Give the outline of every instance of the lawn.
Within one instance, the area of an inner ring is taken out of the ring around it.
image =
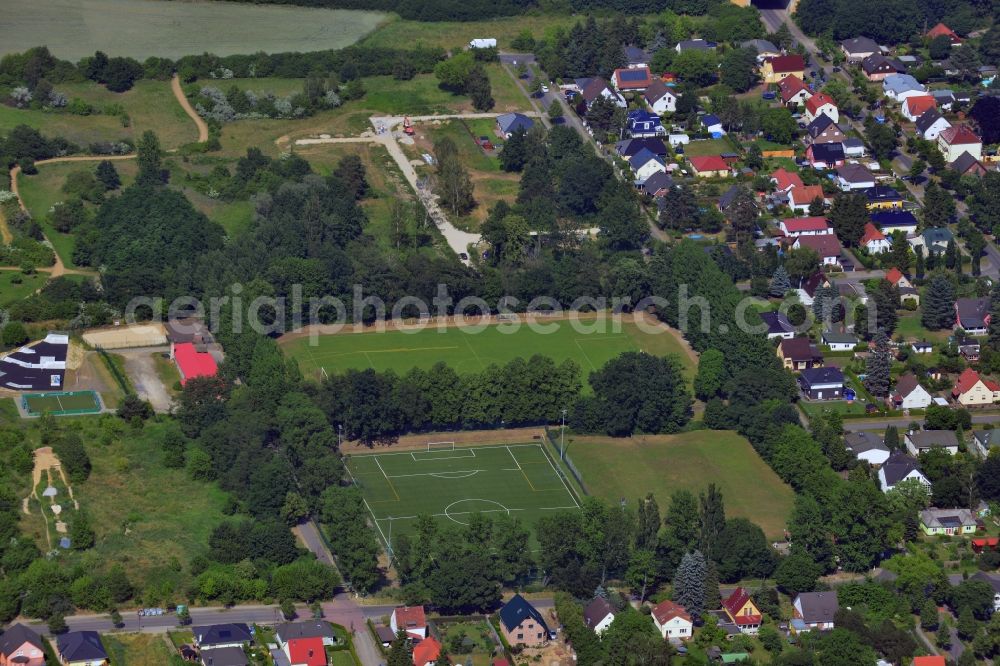
[[[5,0],[5,19],[0,25],[1,54],[21,51],[45,43],[57,57],[76,60],[102,49],[115,56],[131,56],[141,61],[150,56],[177,57],[208,52],[219,55],[313,51],[342,48],[355,42],[375,29],[388,16],[381,12],[197,1],[167,2],[160,0],[74,0],[70,2],[27,0]]]
[[[479,372],[491,364],[502,364],[519,357],[527,358],[535,354],[551,357],[557,364],[572,358],[581,368],[581,379],[623,352],[641,350],[660,355],[676,354],[689,377],[693,377],[695,369],[693,360],[685,353],[678,340],[664,329],[662,333],[647,333],[631,322],[624,323],[617,333],[611,324],[603,331],[592,333],[579,332],[566,321],[542,323],[555,329],[548,333],[535,332],[523,324],[514,334],[498,326],[490,326],[478,333],[454,328],[439,329],[429,327],[419,332],[345,333],[322,336],[312,346],[308,337],[295,338],[283,344],[286,353],[297,361],[306,376],[318,377],[320,367],[329,374],[352,369],[372,368],[379,371],[393,370],[401,375],[413,367],[428,368],[443,361],[461,374]],[[584,325],[594,321],[583,320]]]
[[[66,94],[69,99],[79,98],[95,107],[100,113],[96,115],[82,116],[67,113],[17,109],[0,105],[0,134],[19,124],[27,124],[50,136],[62,136],[79,145],[85,153],[89,144],[98,141],[119,141],[123,139],[137,140],[145,130],[155,130],[163,146],[169,149],[197,140],[197,128],[175,99],[168,81],[144,80],[136,83],[132,89],[123,93],[114,93],[93,82],[55,84],[55,90]],[[109,105],[121,105],[129,118],[129,126],[125,127],[120,117],[103,113]]]
[[[72,259],[75,246],[75,236],[71,233],[59,233],[49,224],[49,214],[53,205],[68,198],[62,189],[68,175],[76,171],[93,171],[99,163],[96,161],[60,163],[43,165],[38,168],[39,173],[31,176],[21,174],[17,180],[23,201],[35,220],[39,222],[57,252],[67,267],[75,267]],[[129,185],[134,179],[138,168],[133,160],[116,160],[113,164],[121,177],[123,187]],[[86,204],[92,211],[97,209],[94,204]]]
[[[399,535],[413,531],[419,515],[431,515],[443,524],[467,525],[473,513],[506,513],[519,519],[531,529],[540,517],[554,510],[576,510],[579,504],[540,445],[531,443],[506,446],[485,446],[473,448],[454,448],[349,456],[347,463],[351,476],[360,488],[383,544],[388,544]]]
[[[135,664],[166,664],[174,653],[164,635],[156,633],[152,634],[138,633],[104,633],[101,638],[110,659],[110,666],[131,666]]]
[[[901,313],[893,337],[901,335],[907,340],[918,341],[943,342],[952,334],[952,330],[944,329],[937,331],[932,331],[924,327],[921,321],[921,314],[918,310],[917,312],[911,312]]]
[[[39,273],[32,275],[25,275],[18,271],[0,271],[0,308],[16,301],[26,298],[36,291],[44,286],[47,280],[47,275]]]
[[[473,666],[489,666],[495,645],[486,621],[468,621],[464,622],[444,623],[438,622],[435,627],[446,650],[457,657],[460,663],[469,663],[465,660],[470,658]],[[452,641],[461,641],[462,648],[458,650],[451,650]]]
[[[650,491],[654,494],[662,512],[666,510],[671,493],[678,489],[686,489],[698,494],[711,482],[718,485],[724,497],[727,516],[748,518],[762,527],[769,538],[781,539],[793,505],[794,493],[757,454],[746,439],[731,431],[709,431],[705,430],[676,435],[640,436],[624,439],[584,436],[567,436],[567,454],[582,476],[590,494],[616,502],[624,497],[633,505]]]
[[[694,156],[712,156],[727,153],[736,152],[736,150],[728,138],[724,137],[717,139],[693,140],[684,146],[684,154],[689,157]]]
[[[148,424],[141,433],[130,432],[119,441],[109,445],[98,444],[100,421],[93,418],[83,423],[94,431],[83,436],[94,468],[88,480],[75,486],[74,492],[82,508],[86,510],[97,533],[96,545],[92,552],[97,562],[121,563],[139,588],[159,590],[180,602],[190,574],[189,561],[204,550],[211,530],[224,519],[223,510],[226,494],[215,485],[192,480],[185,469],[168,469],[161,464],[162,455],[159,443],[166,425]],[[130,663],[165,663],[136,661]]]

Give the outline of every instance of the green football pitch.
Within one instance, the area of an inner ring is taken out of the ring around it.
[[[685,376],[692,379],[695,369],[694,364],[674,336],[664,331],[656,333],[645,332],[632,322],[622,323],[617,333],[608,322],[606,330],[589,333],[576,330],[567,321],[547,322],[554,330],[549,333],[536,332],[525,326],[513,333],[504,332],[502,327],[492,326],[475,333],[455,328],[428,328],[418,332],[389,331],[378,333],[342,333],[319,337],[313,345],[308,337],[296,338],[283,345],[285,352],[297,361],[305,376],[316,378],[322,374],[321,369],[330,374],[356,369],[392,370],[402,375],[413,367],[428,368],[443,361],[462,375],[480,371],[492,364],[504,364],[518,357],[525,358],[538,354],[552,358],[557,363],[571,358],[580,366],[584,380],[588,373],[601,367],[609,360],[626,351],[645,351],[657,355],[676,354],[685,370]]]
[[[81,391],[79,392],[63,392],[28,394],[22,396],[22,404],[31,415],[39,415],[44,413],[61,414],[94,413],[100,411],[101,405],[94,391]]]
[[[447,524],[467,525],[473,513],[494,514],[505,513],[518,518],[534,533],[534,525],[540,517],[553,511],[579,508],[578,501],[539,443],[467,448],[445,448],[350,456],[346,466],[360,490],[383,545],[392,543],[398,535],[411,532],[419,515],[430,515]]]

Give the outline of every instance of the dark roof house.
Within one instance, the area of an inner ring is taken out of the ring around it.
[[[508,631],[512,631],[519,626],[526,617],[530,617],[536,622],[548,631],[548,626],[540,612],[519,594],[515,594],[499,611],[499,618]]]
[[[958,298],[955,305],[957,316],[957,324],[962,328],[966,330],[980,330],[986,328],[989,322],[990,304],[988,296],[980,298]]]
[[[245,653],[242,648],[229,646],[209,649],[201,651],[201,661],[204,666],[248,666],[248,661]]]
[[[794,604],[796,612],[807,625],[826,624],[832,624],[836,613],[839,609],[837,590],[832,591],[810,592],[802,592],[796,598]]]
[[[583,609],[583,616],[585,624],[589,629],[594,630],[610,615],[613,615],[613,611],[607,600],[600,596],[597,596]]]
[[[14,664],[18,663],[17,659],[14,655],[15,652],[27,643],[40,651],[44,651],[44,646],[41,636],[31,628],[21,623],[15,623],[6,629],[0,637],[0,660],[6,658],[10,664]]]
[[[616,150],[619,155],[627,159],[635,155],[645,149],[649,150],[656,155],[662,157],[666,156],[668,152],[665,144],[662,139],[655,137],[644,137],[642,138],[634,138],[621,141],[616,144]]]
[[[673,186],[673,179],[665,172],[661,171],[657,171],[644,181],[640,188],[647,195],[657,197],[664,196],[669,189]]]
[[[297,622],[285,623],[281,624],[276,627],[276,632],[277,636],[282,643],[286,642],[292,639],[311,638],[316,638],[335,639],[336,635],[330,623],[320,620],[310,620]]]
[[[96,631],[77,631],[60,635],[57,639],[57,650],[62,659],[66,662],[98,662],[109,659],[99,635]]]
[[[497,116],[496,122],[501,132],[506,136],[508,136],[519,130],[527,131],[533,127],[534,121],[530,118],[520,113],[507,113]]]
[[[229,623],[204,626],[199,626],[192,629],[197,645],[202,648],[223,645],[248,643],[252,642],[253,637],[247,623]]]

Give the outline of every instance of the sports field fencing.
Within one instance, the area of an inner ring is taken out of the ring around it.
[[[551,452],[546,451],[547,455],[551,453],[557,460],[561,460],[576,482],[577,486],[586,496],[591,494],[582,476],[577,469],[569,456],[561,452],[559,444],[560,439],[558,435],[554,435],[548,426],[544,426],[545,440],[552,450]],[[558,464],[554,464],[560,475],[563,475],[562,466]]]
[[[122,373],[118,366],[104,348],[98,347],[97,351],[116,382],[123,393],[127,395],[134,392],[131,387],[131,383]]]
[[[24,394],[21,399],[22,408],[29,416],[40,416],[44,413],[62,416],[94,414],[102,412],[103,406],[99,394],[95,391],[78,391],[74,392],[59,392]]]

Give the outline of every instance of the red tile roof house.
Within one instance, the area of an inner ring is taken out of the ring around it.
[[[758,633],[762,617],[760,610],[756,607],[748,591],[742,587],[738,587],[723,602],[723,609],[732,621],[739,629],[741,633],[750,634]]]
[[[879,254],[887,252],[891,249],[891,244],[884,234],[880,231],[870,222],[865,225],[863,237],[859,240],[859,245],[867,249],[870,254]]]
[[[833,231],[825,217],[800,217],[786,219],[779,221],[779,228],[785,236],[812,235],[822,235],[833,234]]]
[[[414,666],[432,666],[441,654],[442,644],[433,637],[428,637],[420,642],[413,648],[412,657]]]
[[[689,160],[697,176],[702,177],[723,177],[727,176],[731,173],[731,169],[728,163],[724,160],[722,156],[716,155],[714,156],[700,156],[690,157]]]
[[[901,108],[901,112],[904,117],[911,122],[915,122],[922,114],[929,110],[936,108],[936,102],[935,98],[929,95],[918,95],[907,97],[904,101]]]
[[[778,82],[779,93],[783,104],[787,106],[804,104],[813,94],[805,83],[798,77],[794,75],[790,75]]]
[[[792,188],[790,192],[789,201],[789,205],[794,211],[803,212],[807,212],[812,202],[818,198],[826,203],[826,197],[821,186],[817,185]]]
[[[291,639],[284,645],[284,652],[289,661],[290,666],[326,666],[327,662],[325,647],[321,637],[299,638]]]
[[[398,607],[394,609],[390,617],[390,627],[394,633],[404,630],[411,638],[422,639],[426,638],[428,634],[426,616],[423,606],[415,606],[413,607]]]
[[[783,78],[789,75],[803,75],[806,68],[806,64],[804,58],[797,54],[792,54],[780,56],[772,57],[765,60],[761,68],[761,73],[765,83],[778,83]]]
[[[674,639],[689,640],[693,634],[693,623],[690,616],[683,607],[667,599],[651,608],[651,612],[656,628],[666,640]]]
[[[982,139],[967,126],[959,124],[943,130],[938,136],[937,143],[939,150],[944,154],[946,162],[951,163],[960,157],[965,151],[978,160],[982,160]]]
[[[946,666],[946,661],[944,656],[919,656],[913,658],[912,666]]]
[[[637,68],[624,68],[616,69],[613,74],[611,80],[613,86],[620,92],[643,92],[652,84],[653,78],[648,67],[644,66]]]
[[[824,93],[820,92],[810,97],[805,104],[805,113],[806,121],[810,122],[822,114],[829,116],[835,123],[839,121],[839,110],[837,105],[833,98]]]
[[[19,623],[10,626],[0,637],[0,666],[45,666],[44,648],[41,637],[33,630],[25,625]]]
[[[198,351],[193,343],[186,342],[173,345],[174,359],[181,376],[181,384],[184,385],[189,380],[196,377],[209,377],[217,375],[218,367],[213,356],[207,352]]]
[[[821,265],[828,265],[832,266],[839,265],[839,261],[842,251],[842,247],[840,242],[835,235],[818,235],[814,236],[798,236],[793,246],[794,248],[807,247],[816,251],[820,259]]]
[[[794,187],[803,187],[804,185],[800,177],[797,173],[788,171],[782,167],[776,170],[770,177],[772,182],[776,183],[776,191],[783,192],[787,192]]]
[[[939,22],[925,34],[928,38],[933,39],[939,36],[947,36],[953,45],[962,45],[962,39],[952,30],[944,24]]]

